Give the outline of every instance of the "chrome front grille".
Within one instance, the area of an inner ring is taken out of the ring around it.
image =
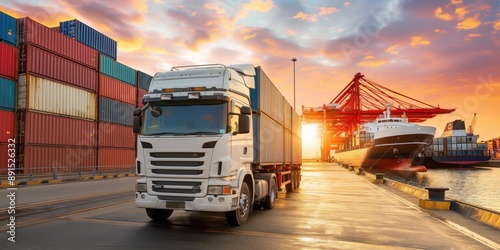
[[[158,176],[176,176],[195,177],[199,177],[204,176],[206,168],[205,164],[209,162],[206,152],[149,152],[149,161],[151,174]]]

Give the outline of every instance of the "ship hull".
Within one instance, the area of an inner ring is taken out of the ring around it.
[[[420,126],[416,127],[404,127],[387,130],[375,134],[373,146],[368,148],[352,150],[336,153],[334,157],[339,161],[352,165],[362,167],[367,171],[375,172],[396,171],[423,172],[427,170],[425,166],[421,165],[412,166],[412,159],[426,146],[432,141],[435,131],[435,127]]]
[[[457,168],[469,168],[473,167],[490,160],[492,156],[439,156],[435,157],[431,157],[415,158],[412,164],[419,165],[425,165],[429,169]]]

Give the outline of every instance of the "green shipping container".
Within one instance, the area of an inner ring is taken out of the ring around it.
[[[127,83],[136,86],[136,70],[132,69],[132,68],[120,63],[109,57],[102,54],[100,54],[100,62],[99,66],[100,72],[104,74]]]
[[[13,111],[15,109],[16,99],[16,85],[14,81],[3,78],[0,78],[0,109]]]

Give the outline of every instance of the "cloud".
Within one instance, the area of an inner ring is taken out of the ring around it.
[[[463,1],[461,0],[451,0],[451,3],[455,5],[459,5],[462,4]]]
[[[346,7],[348,7],[352,4],[349,2],[344,2],[344,4],[342,4]]]
[[[493,27],[495,31],[496,32],[500,30],[500,20],[497,20],[493,25]]]
[[[237,15],[241,18],[245,17],[248,13],[253,11],[258,12],[269,12],[274,6],[272,0],[251,0],[251,2],[247,4],[243,4],[242,6],[242,10]]]
[[[339,10],[333,7],[328,7],[330,8],[324,7],[320,7],[320,11],[319,15],[322,16],[322,15],[326,15],[336,12],[340,11]]]
[[[481,22],[479,18],[479,14],[477,14],[473,17],[467,18],[463,21],[457,24],[456,28],[460,30],[464,30],[475,29],[481,25]]]
[[[465,7],[458,7],[460,8],[456,8],[455,13],[456,14],[458,19],[462,20],[468,12]]]
[[[395,45],[394,45],[386,49],[385,51],[391,54],[399,54],[399,51],[397,51],[397,48],[401,45],[397,44]]]
[[[419,45],[430,45],[431,43],[430,41],[425,39],[425,38],[418,36],[413,36],[415,37],[411,37],[411,41],[409,45],[415,47]]]
[[[358,66],[368,68],[372,68],[379,67],[387,63],[387,60],[382,60],[384,59],[378,60],[376,60],[374,56],[366,56],[363,60],[357,64]]]
[[[300,19],[304,20],[308,22],[316,22],[317,20],[317,16],[314,14],[306,14],[302,12],[297,13],[293,18],[296,19]]]
[[[445,13],[443,13],[443,9],[440,7],[438,7],[435,11],[434,13],[436,18],[447,21],[453,20],[453,16],[449,14]]]

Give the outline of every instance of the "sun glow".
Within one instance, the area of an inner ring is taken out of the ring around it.
[[[303,124],[302,127],[302,149],[303,147],[302,154],[304,159],[308,159],[315,158],[319,157],[320,147],[320,132],[318,124]]]

